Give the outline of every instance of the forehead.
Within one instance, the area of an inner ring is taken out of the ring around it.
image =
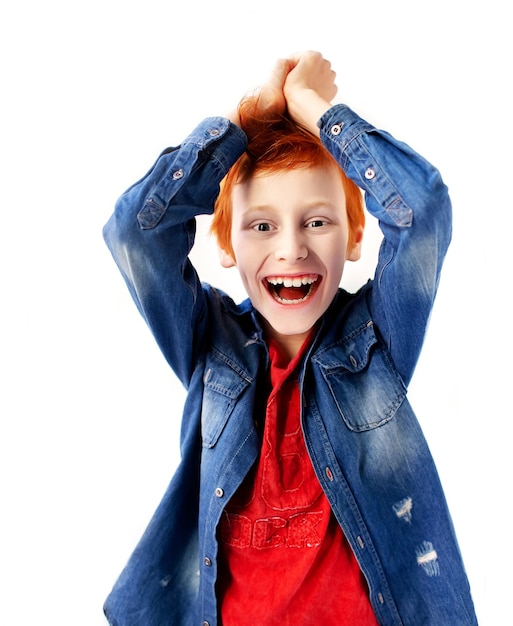
[[[233,211],[245,211],[263,207],[274,208],[299,207],[320,204],[328,204],[345,209],[345,196],[341,173],[337,165],[322,166],[300,168],[296,168],[274,172],[257,172],[245,181],[234,185],[232,192]]]

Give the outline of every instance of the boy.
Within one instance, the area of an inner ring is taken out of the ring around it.
[[[418,358],[451,232],[451,210],[446,188],[436,170],[410,148],[368,124],[344,105],[330,106],[336,91],[331,65],[319,53],[307,52],[277,63],[272,77],[255,99],[247,98],[229,118],[208,118],[176,149],[164,152],[149,173],[121,197],[104,235],[135,301],[171,366],[188,390],[181,435],[182,461],[158,509],[104,607],[110,623],[119,626],[283,624],[410,625],[473,625],[477,623],[467,581],[440,483],[429,451],[405,393]],[[237,306],[221,291],[201,284],[187,257],[194,241],[194,216],[215,211],[212,229],[217,236],[223,266],[237,266],[250,299]],[[346,260],[358,260],[364,223],[359,186],[365,190],[367,210],[379,220],[384,237],[374,279],[354,295],[338,288]]]

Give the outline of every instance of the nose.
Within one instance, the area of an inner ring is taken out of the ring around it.
[[[305,239],[304,233],[299,232],[295,229],[283,229],[277,239],[277,246],[275,252],[275,256],[276,260],[285,261],[291,264],[295,263],[304,259],[308,256],[308,250]]]

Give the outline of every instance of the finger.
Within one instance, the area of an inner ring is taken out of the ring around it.
[[[278,59],[275,64],[271,74],[271,80],[280,84],[280,86],[283,86],[287,76],[293,67],[293,65],[289,59]]]

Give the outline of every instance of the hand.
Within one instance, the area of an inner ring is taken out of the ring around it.
[[[243,98],[238,109],[234,111],[228,116],[231,121],[240,126],[241,124],[239,113],[240,106],[250,106],[251,115],[259,119],[269,119],[277,117],[285,113],[287,106],[283,89],[285,81],[289,72],[296,63],[288,59],[280,59],[276,63],[268,79],[256,92],[253,96],[249,97]]]
[[[289,60],[290,70],[286,77],[283,90],[289,114],[294,121],[318,135],[317,121],[331,105],[331,101],[337,93],[337,87],[335,83],[336,74],[331,68],[331,63],[318,52],[309,51],[291,56]]]
[[[257,100],[257,111],[263,117],[283,114],[287,107],[285,96],[283,90],[285,82],[290,71],[295,65],[294,61],[287,59],[279,59],[276,63],[266,83],[262,85],[255,95]]]

